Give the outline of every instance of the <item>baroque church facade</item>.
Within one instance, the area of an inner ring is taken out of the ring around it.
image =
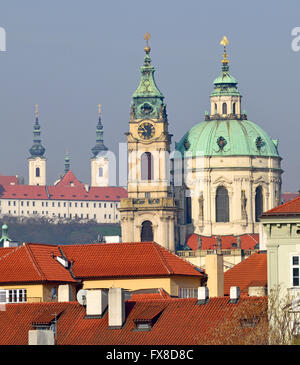
[[[228,41],[225,36],[221,42],[224,47],[221,74],[214,82],[214,89],[210,96],[210,113],[206,113],[204,121],[197,124],[189,130],[175,146],[175,150],[170,154],[171,140],[164,98],[154,81],[154,68],[151,64],[149,41],[144,49],[146,53],[144,64],[141,68],[141,82],[133,95],[127,139],[128,149],[128,198],[121,200],[120,210],[123,242],[153,240],[170,250],[180,249],[184,246],[188,236],[193,233],[204,236],[221,235],[239,235],[259,233],[259,217],[263,212],[279,205],[281,193],[281,158],[278,152],[278,141],[273,139],[258,125],[248,120],[246,113],[241,106],[241,96],[237,87],[237,80],[230,75],[226,47]]]

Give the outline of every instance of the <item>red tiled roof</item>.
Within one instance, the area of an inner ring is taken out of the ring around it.
[[[207,304],[197,305],[197,299],[174,299],[151,302],[147,301],[126,301],[126,321],[122,329],[108,329],[108,314],[106,313],[103,318],[85,318],[85,307],[80,305],[76,302],[45,303],[7,304],[6,310],[0,313],[0,329],[1,333],[0,340],[0,345],[24,345],[28,343],[28,331],[34,328],[32,324],[38,315],[43,317],[45,313],[61,313],[57,321],[57,344],[62,345],[187,345],[211,344],[217,338],[213,336],[219,336],[219,332],[214,332],[225,321],[231,320],[234,314],[246,304],[256,303],[262,309],[267,307],[267,297],[249,297],[241,298],[237,304],[230,303],[228,297],[210,298]],[[154,315],[158,306],[163,309],[150,331],[135,331],[135,319],[143,313],[142,317],[148,318]],[[227,328],[226,334],[230,335]]]
[[[246,294],[248,293],[248,288],[251,286],[267,286],[267,254],[263,252],[256,252],[247,258],[224,273],[224,294],[229,295],[231,286],[236,286],[240,287],[241,293]]]
[[[206,236],[201,236],[193,233],[188,237],[187,241],[187,245],[193,250],[197,250],[198,244],[198,240],[200,237],[202,241],[201,248],[203,250],[211,250],[217,248],[217,237],[216,235],[208,237]],[[259,234],[245,234],[240,236],[241,240],[241,249],[251,250],[255,249],[255,246],[259,244]],[[238,247],[232,246],[232,244],[237,244],[237,236],[229,235],[227,236],[223,235],[218,237],[222,238],[221,239],[221,245],[222,249],[233,249]]]
[[[300,196],[295,199],[289,201],[272,209],[267,211],[262,214],[262,217],[274,216],[287,215],[296,215],[300,214]]]
[[[1,174],[0,175],[0,185],[17,185],[18,183],[18,178],[15,176],[5,176]]]
[[[3,185],[1,191],[0,199],[18,199],[29,200],[33,199],[38,200],[73,200],[96,201],[120,201],[121,198],[127,198],[127,190],[121,187],[90,187],[87,192],[84,184],[77,179],[71,170],[55,185],[53,186],[18,185]]]
[[[72,268],[74,275],[79,278],[108,277],[133,277],[183,275],[202,277],[206,274],[198,272],[193,265],[174,254],[168,251],[161,246],[153,242],[140,242],[136,243],[125,243],[78,245],[66,245],[61,247],[66,257],[70,260],[74,261]]]
[[[136,301],[143,301],[148,300],[152,301],[158,299],[158,300],[167,299],[171,299],[171,297],[164,289],[160,288],[161,289],[154,290],[157,292],[143,292],[143,290],[141,290],[137,292],[131,293],[131,300]]]
[[[25,282],[42,282],[46,281],[61,282],[76,282],[72,277],[69,271],[58,262],[55,257],[58,256],[62,256],[57,246],[41,244],[24,244],[10,250],[5,254],[0,257],[0,283],[11,283],[16,282],[20,283]],[[53,253],[54,258],[51,257]]]
[[[47,200],[48,196],[46,192],[45,186],[23,185],[6,185],[8,186],[4,186],[4,190],[3,190],[1,195],[1,199],[21,199],[25,200],[29,199],[42,200]]]

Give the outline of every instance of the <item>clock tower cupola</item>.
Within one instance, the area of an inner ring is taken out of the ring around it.
[[[174,251],[176,242],[175,231],[177,211],[170,183],[170,172],[169,159],[171,140],[171,135],[168,131],[168,120],[163,95],[157,87],[154,77],[155,69],[151,63],[149,42],[150,36],[147,32],[144,37],[146,41],[144,63],[140,70],[141,78],[137,90],[133,93],[129,125],[129,131],[126,135],[128,148],[128,198],[122,199],[120,208],[122,229],[122,242],[143,241],[155,241],[170,250]]]

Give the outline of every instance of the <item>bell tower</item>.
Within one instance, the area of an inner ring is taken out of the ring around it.
[[[46,158],[44,157],[45,149],[41,143],[41,139],[40,135],[41,135],[39,122],[38,117],[38,105],[36,105],[35,110],[35,115],[34,134],[33,145],[29,151],[31,155],[28,160],[29,172],[29,185],[46,185]]]
[[[149,42],[150,36],[147,32],[144,37],[146,41],[144,64],[141,68],[141,77],[139,85],[132,98],[129,126],[129,131],[126,135],[128,148],[128,198],[122,199],[120,207],[122,235],[122,242],[154,241],[170,250],[175,251],[176,245],[176,236],[175,231],[177,216],[177,210],[170,183],[170,172],[169,159],[171,136],[168,131],[168,122],[164,97],[156,85],[154,78],[155,70],[151,63]]]

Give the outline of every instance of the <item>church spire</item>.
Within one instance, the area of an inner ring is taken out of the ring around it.
[[[38,104],[36,104],[35,109],[35,119],[34,130],[33,135],[34,133],[33,145],[30,149],[29,151],[31,155],[31,157],[43,157],[43,156],[45,152],[45,148],[42,146],[41,141],[41,134],[39,122],[38,117]]]
[[[103,126],[101,122],[101,104],[99,104],[98,107],[98,123],[96,129],[96,145],[92,148],[92,152],[95,158],[101,151],[106,151],[109,149],[104,145],[103,132]]]
[[[212,91],[211,96],[226,96],[224,95],[233,96],[240,96],[240,94],[237,88],[237,80],[229,74],[229,60],[227,57],[227,51],[226,46],[227,46],[229,42],[226,36],[224,36],[220,43],[224,48],[223,52],[222,67],[222,73],[214,82],[215,87],[213,93]]]
[[[134,119],[139,119],[147,117],[154,118],[160,118],[161,108],[165,109],[165,105],[163,103],[164,96],[157,87],[154,77],[155,68],[151,63],[150,53],[151,49],[148,43],[151,34],[147,33],[144,36],[146,43],[144,50],[146,54],[144,59],[144,63],[140,70],[141,72],[141,78],[138,87],[134,93],[132,97],[133,98],[132,105],[132,110]]]
[[[65,175],[70,169],[70,159],[68,151],[66,152],[65,161]]]
[[[214,82],[214,89],[210,95],[211,109],[211,116],[207,115],[205,116],[205,120],[222,119],[232,119],[237,118],[242,119],[246,119],[246,115],[241,113],[241,96],[238,90],[237,85],[237,81],[234,77],[230,75],[229,70],[229,60],[227,56],[227,50],[226,48],[229,42],[226,36],[224,36],[220,43],[223,47],[223,53],[221,74]]]

